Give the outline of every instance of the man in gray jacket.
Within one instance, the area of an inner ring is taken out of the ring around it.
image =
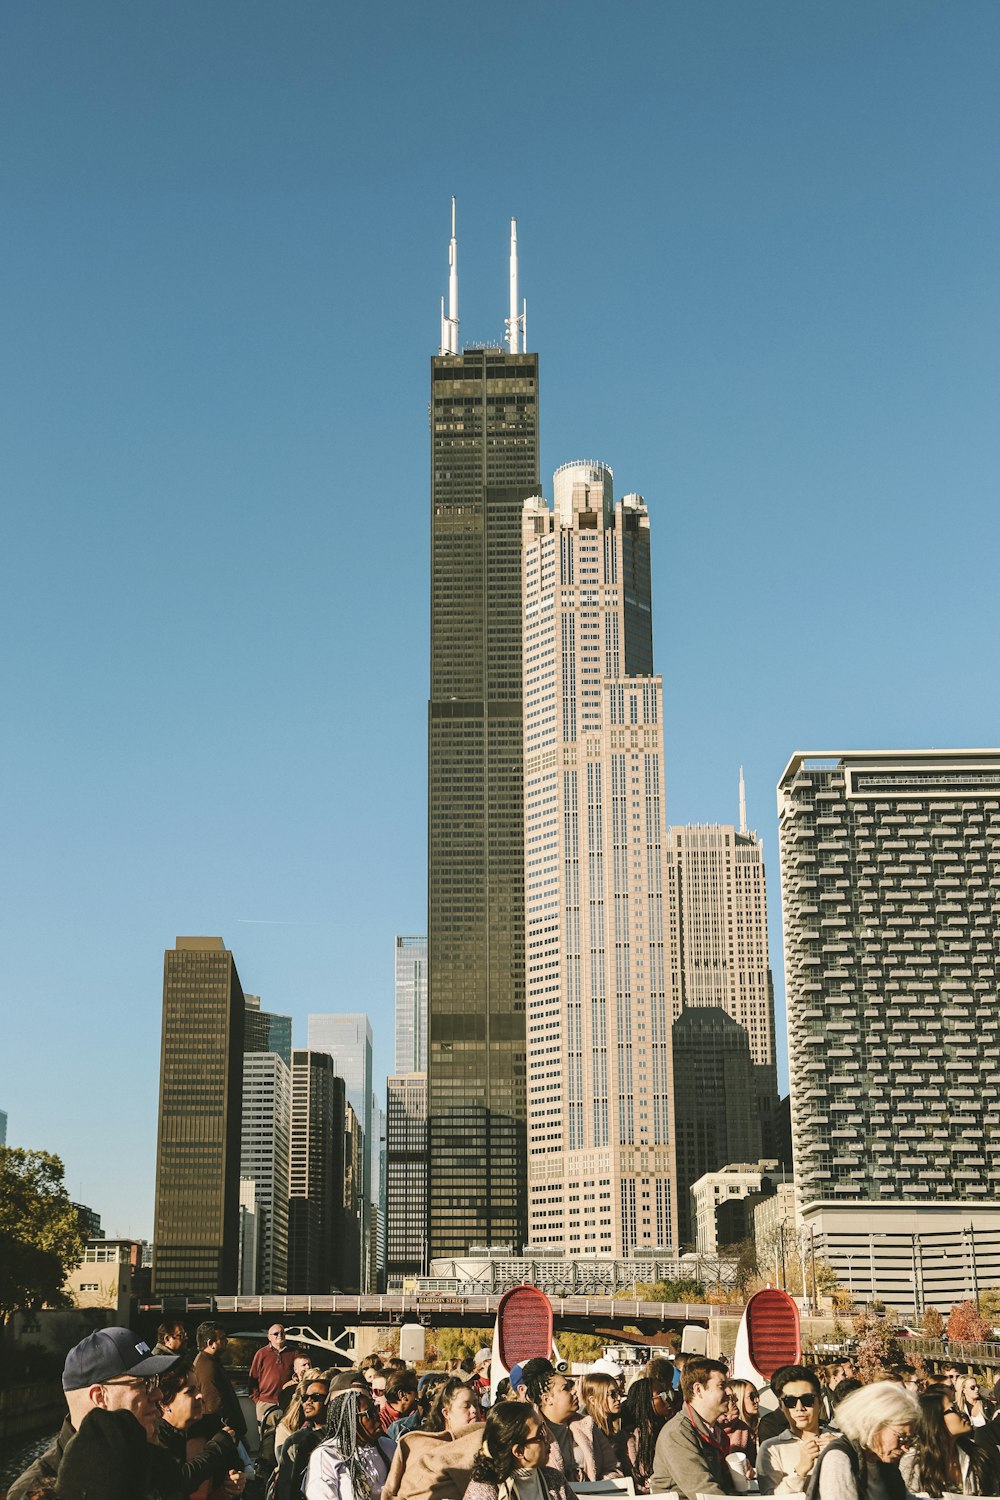
[[[727,1407],[728,1375],[725,1365],[717,1361],[703,1358],[687,1358],[680,1383],[685,1406],[662,1428],[656,1443],[650,1494],[675,1490],[687,1500],[694,1500],[698,1494],[732,1495],[736,1488],[732,1473],[726,1461],[728,1443],[724,1432],[716,1424]]]

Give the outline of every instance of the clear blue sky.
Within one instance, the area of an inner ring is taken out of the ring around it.
[[[69,1186],[116,1230],[151,1230],[163,949],[181,932],[223,935],[247,988],[303,1026],[310,1009],[369,1010],[383,1075],[390,1059],[393,933],[424,930],[428,504],[428,359],[438,341],[451,192],[459,197],[463,339],[498,338],[505,310],[507,218],[517,214],[530,345],[541,352],[543,472],[583,455],[611,463],[619,491],[642,491],[653,516],[655,662],[667,685],[670,821],[734,820],[740,762],[769,860],[774,968],[781,974],[774,783],[795,748],[996,744],[997,722],[1000,10],[993,0],[835,3],[387,4],[8,0],[0,17],[0,400],[2,404],[0,966],[3,1007],[0,1094],[12,1142],[61,1152]]]

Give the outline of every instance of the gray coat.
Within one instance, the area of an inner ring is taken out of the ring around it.
[[[656,1443],[653,1467],[649,1488],[651,1494],[675,1490],[687,1500],[695,1500],[696,1494],[728,1495],[736,1492],[732,1474],[721,1450],[706,1439],[707,1429],[696,1416],[693,1422],[686,1407],[662,1427]]]

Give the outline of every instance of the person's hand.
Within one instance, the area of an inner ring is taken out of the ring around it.
[[[820,1435],[810,1433],[803,1436],[799,1441],[799,1453],[795,1471],[797,1475],[804,1478],[810,1474],[823,1445],[821,1444]]]
[[[247,1477],[242,1470],[230,1469],[227,1478],[222,1487],[225,1494],[233,1497],[240,1496],[246,1487]]]

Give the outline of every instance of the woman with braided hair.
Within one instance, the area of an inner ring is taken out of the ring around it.
[[[380,1418],[374,1400],[370,1394],[355,1387],[331,1394],[327,1407],[326,1436],[310,1457],[304,1492],[306,1500],[380,1500],[393,1447],[382,1435]]]

